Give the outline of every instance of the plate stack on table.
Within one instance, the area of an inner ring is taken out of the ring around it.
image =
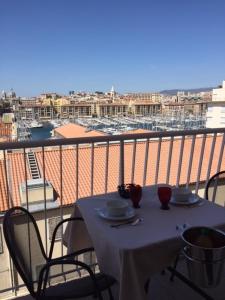
[[[186,188],[175,188],[173,189],[172,190],[172,195],[170,203],[176,205],[190,205],[197,204],[200,200],[199,196],[195,194],[192,193],[190,189]]]

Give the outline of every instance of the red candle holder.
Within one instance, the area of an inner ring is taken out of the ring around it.
[[[166,210],[170,209],[169,205],[168,204],[171,198],[172,192],[171,188],[170,187],[162,186],[163,187],[158,187],[158,196],[159,200],[161,203],[161,209]]]
[[[133,207],[136,208],[140,208],[140,207],[139,203],[142,197],[142,187],[139,185],[134,185],[130,186],[130,198],[133,204]]]

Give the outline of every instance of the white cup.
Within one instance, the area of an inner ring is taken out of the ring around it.
[[[106,203],[107,210],[109,215],[117,217],[117,216],[121,216],[125,215],[126,212],[129,206],[127,201],[126,200],[122,200],[117,199],[113,200],[108,200]]]

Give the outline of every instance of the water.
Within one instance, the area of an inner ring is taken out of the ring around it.
[[[31,140],[36,140],[47,139],[51,137],[51,130],[54,128],[50,123],[46,122],[47,123],[43,123],[43,127],[41,128],[31,128],[31,130],[30,130],[32,135],[31,136]]]

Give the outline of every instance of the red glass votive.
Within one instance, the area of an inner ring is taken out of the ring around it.
[[[163,187],[158,187],[158,194],[159,200],[161,203],[161,209],[167,210],[168,208],[169,210],[169,206],[168,204],[171,198],[172,192],[171,188],[170,187],[162,186]]]
[[[139,185],[135,185],[130,187],[130,198],[133,204],[133,207],[136,208],[140,208],[140,207],[139,203],[142,197],[142,187]]]

